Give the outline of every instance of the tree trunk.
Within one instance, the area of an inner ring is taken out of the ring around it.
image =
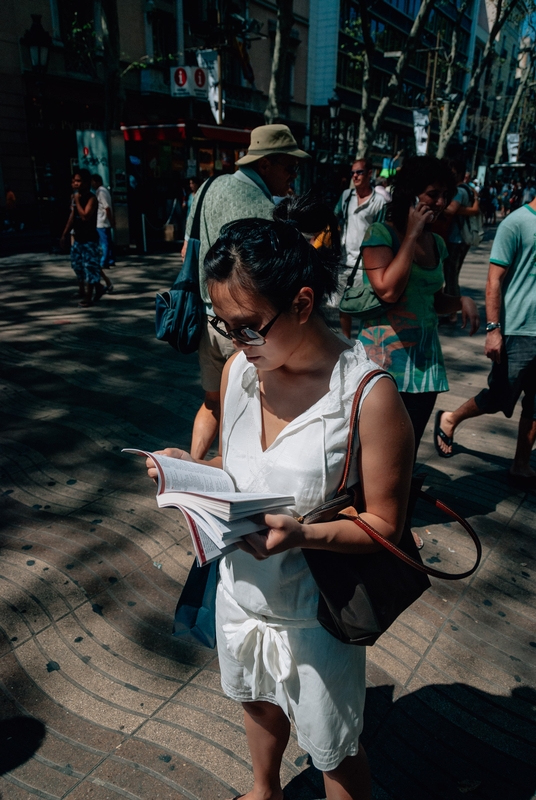
[[[119,129],[122,119],[125,96],[120,75],[120,43],[119,24],[117,8],[117,0],[101,0],[103,23],[104,68],[105,72],[104,81],[105,103],[105,131]]]
[[[440,134],[437,155],[438,159],[444,157],[448,145],[456,131],[469,102],[480,83],[481,78],[493,58],[495,41],[499,33],[515,9],[521,0],[511,0],[503,7],[502,0],[498,0],[496,17],[489,34],[480,63],[473,73],[468,88],[457,109],[452,120]]]
[[[283,97],[284,84],[286,71],[287,59],[293,22],[293,0],[276,0],[277,8],[277,24],[271,70],[271,76],[268,95],[268,102],[264,114],[266,124],[271,124],[281,120],[281,104]]]
[[[385,95],[382,97],[371,121],[369,123],[370,109],[370,96],[367,91],[367,97],[362,99],[360,130],[357,158],[362,158],[367,156],[387,110],[399,90],[403,76],[422,33],[430,12],[436,4],[436,0],[422,0],[419,11],[414,21],[410,32],[396,64],[394,72],[389,81]]]
[[[518,108],[525,89],[527,85],[529,77],[531,73],[531,66],[527,66],[525,73],[521,79],[516,91],[515,95],[501,130],[497,145],[494,161],[494,163],[500,163],[502,159],[502,156],[505,140],[514,116]]]
[[[445,137],[450,118],[451,106],[451,97],[453,93],[454,85],[456,57],[457,53],[458,33],[468,4],[467,0],[464,1],[460,7],[455,23],[452,35],[450,51],[448,60],[446,84],[445,87],[445,101],[442,108],[440,118],[440,126],[439,141],[441,142]]]

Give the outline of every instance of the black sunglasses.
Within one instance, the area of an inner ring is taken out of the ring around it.
[[[231,340],[233,339],[243,344],[255,346],[260,346],[265,344],[267,334],[282,312],[281,311],[261,329],[256,332],[247,326],[245,326],[229,331],[224,327],[225,323],[217,316],[209,318],[208,320],[212,327],[221,335],[227,339]]]
[[[358,170],[352,170],[351,173],[353,175],[362,175],[366,173],[366,170],[362,169]]]

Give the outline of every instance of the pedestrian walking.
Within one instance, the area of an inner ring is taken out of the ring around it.
[[[341,239],[342,249],[342,268],[340,274],[338,290],[329,300],[328,305],[338,309],[347,280],[359,256],[361,244],[366,231],[373,222],[382,220],[385,215],[386,199],[377,189],[371,185],[372,163],[369,159],[359,159],[353,163],[351,169],[352,187],[343,191],[335,208],[335,214],[339,217],[342,231]],[[347,338],[351,338],[352,316],[340,311],[339,316],[342,331]],[[358,271],[354,279],[354,286],[362,280],[362,274]]]
[[[192,455],[203,459],[218,433],[220,416],[220,385],[222,371],[226,361],[234,352],[231,342],[217,335],[207,319],[213,316],[211,300],[207,290],[203,266],[206,254],[218,237],[222,226],[238,219],[249,218],[271,219],[274,206],[274,196],[285,196],[297,174],[300,161],[309,158],[308,154],[299,148],[288,126],[278,124],[261,126],[251,131],[250,145],[246,155],[236,162],[238,169],[233,175],[221,175],[210,185],[204,198],[201,213],[199,260],[201,294],[204,301],[207,320],[204,327],[199,349],[202,386],[205,392],[205,399],[195,418],[192,436]],[[199,192],[194,199],[184,240],[188,241]]]
[[[226,363],[222,383],[223,411],[220,456],[207,463],[225,469],[241,492],[292,492],[296,498],[295,513],[303,514],[335,494],[344,469],[352,402],[361,378],[376,369],[359,342],[351,343],[330,331],[320,311],[323,300],[336,288],[338,265],[326,249],[314,249],[295,225],[292,202],[285,200],[276,208],[276,222],[246,219],[226,225],[205,259],[205,274],[216,317],[214,323],[217,335],[232,342],[238,352]],[[264,515],[265,531],[244,537],[236,550],[221,559],[216,605],[216,624],[222,688],[227,696],[242,704],[253,770],[253,788],[246,796],[284,800],[279,771],[293,721],[300,746],[309,753],[314,766],[323,772],[327,798],[371,799],[370,775],[366,755],[359,739],[363,725],[366,648],[347,645],[330,635],[317,621],[318,589],[301,550],[310,548],[365,555],[378,549],[360,527],[348,519],[307,526],[285,512]],[[407,504],[412,460],[412,434],[407,415],[392,381],[377,375],[361,406],[358,430],[359,452],[350,467],[355,481],[358,473],[367,505],[361,516],[394,542],[400,538]],[[168,448],[163,454],[186,460],[195,460],[183,450]],[[147,460],[150,478],[157,474],[151,459]]]
[[[99,240],[97,232],[97,199],[90,189],[91,183],[91,175],[87,169],[80,169],[74,172],[71,184],[73,192],[71,196],[71,210],[60,241],[62,248],[66,246],[68,234],[72,234],[71,253],[71,265],[78,279],[80,307],[89,307],[102,296],[106,289],[100,282],[101,273]]]
[[[112,230],[115,226],[111,194],[108,189],[104,187],[102,179],[98,173],[91,176],[91,185],[96,196],[98,205],[97,214],[97,233],[99,237],[101,252],[101,276],[105,282],[107,293],[113,292],[113,284],[106,274],[104,270],[114,265]]]
[[[475,333],[479,325],[478,311],[472,298],[449,296],[444,290],[443,264],[448,255],[444,241],[439,235],[430,232],[429,227],[449,204],[456,191],[453,173],[446,164],[431,156],[416,156],[405,161],[395,180],[392,203],[388,206],[388,222],[373,224],[366,233],[362,247],[365,278],[385,306],[376,317],[360,321],[358,339],[362,342],[369,357],[394,376],[414,429],[416,454],[424,431],[432,412],[438,393],[448,391],[448,383],[438,333],[438,315],[462,311],[463,326],[470,325],[470,336]]]
[[[447,163],[453,173],[456,183],[456,192],[453,198],[443,213],[444,218],[449,222],[449,226],[446,240],[448,255],[444,263],[445,293],[458,298],[461,294],[459,283],[459,276],[466,256],[471,246],[464,241],[462,229],[469,217],[478,215],[480,211],[479,200],[472,186],[464,181],[464,173],[465,165],[463,161],[455,159],[449,159]],[[457,312],[449,315],[450,322],[457,323]]]
[[[438,411],[435,419],[434,442],[438,454],[444,458],[454,455],[454,432],[462,421],[485,414],[492,414],[502,411],[507,418],[511,418],[517,401],[523,392],[522,410],[519,424],[516,450],[509,474],[509,481],[521,489],[536,490],[536,473],[530,465],[530,457],[536,438],[536,275],[534,269],[534,246],[536,226],[536,199],[529,204],[513,212],[500,224],[492,248],[486,290],[486,312],[487,316],[485,354],[493,363],[488,380],[488,387],[453,411]]]

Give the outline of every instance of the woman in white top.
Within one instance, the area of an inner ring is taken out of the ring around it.
[[[210,463],[230,473],[238,491],[282,492],[296,496],[296,506],[264,517],[266,531],[244,537],[239,549],[222,559],[217,600],[218,648],[224,692],[243,704],[246,731],[253,765],[254,785],[245,800],[281,800],[280,765],[293,721],[299,742],[324,774],[327,800],[370,799],[370,778],[366,756],[358,738],[362,730],[365,689],[365,648],[341,644],[317,623],[318,590],[301,552],[304,547],[347,553],[370,553],[378,548],[361,528],[348,519],[314,525],[300,524],[296,518],[334,495],[342,476],[353,396],[362,377],[377,366],[368,359],[361,344],[341,338],[327,327],[319,308],[336,286],[337,257],[314,249],[299,231],[317,230],[309,219],[318,209],[302,200],[288,200],[276,207],[274,222],[250,219],[226,225],[204,262],[215,314],[214,328],[232,340],[238,352],[227,362],[222,381],[222,417],[220,455]],[[391,379],[371,381],[360,411],[358,452],[349,484],[361,480],[364,500],[363,517],[385,536],[397,543],[402,531],[413,461],[412,425]],[[186,452],[170,447],[164,454],[191,460]],[[150,458],[147,463],[151,478],[157,473]]]

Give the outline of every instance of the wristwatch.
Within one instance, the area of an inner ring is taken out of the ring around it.
[[[501,327],[501,323],[497,322],[488,322],[486,325],[485,329],[486,333],[488,333],[496,329],[500,329]]]

